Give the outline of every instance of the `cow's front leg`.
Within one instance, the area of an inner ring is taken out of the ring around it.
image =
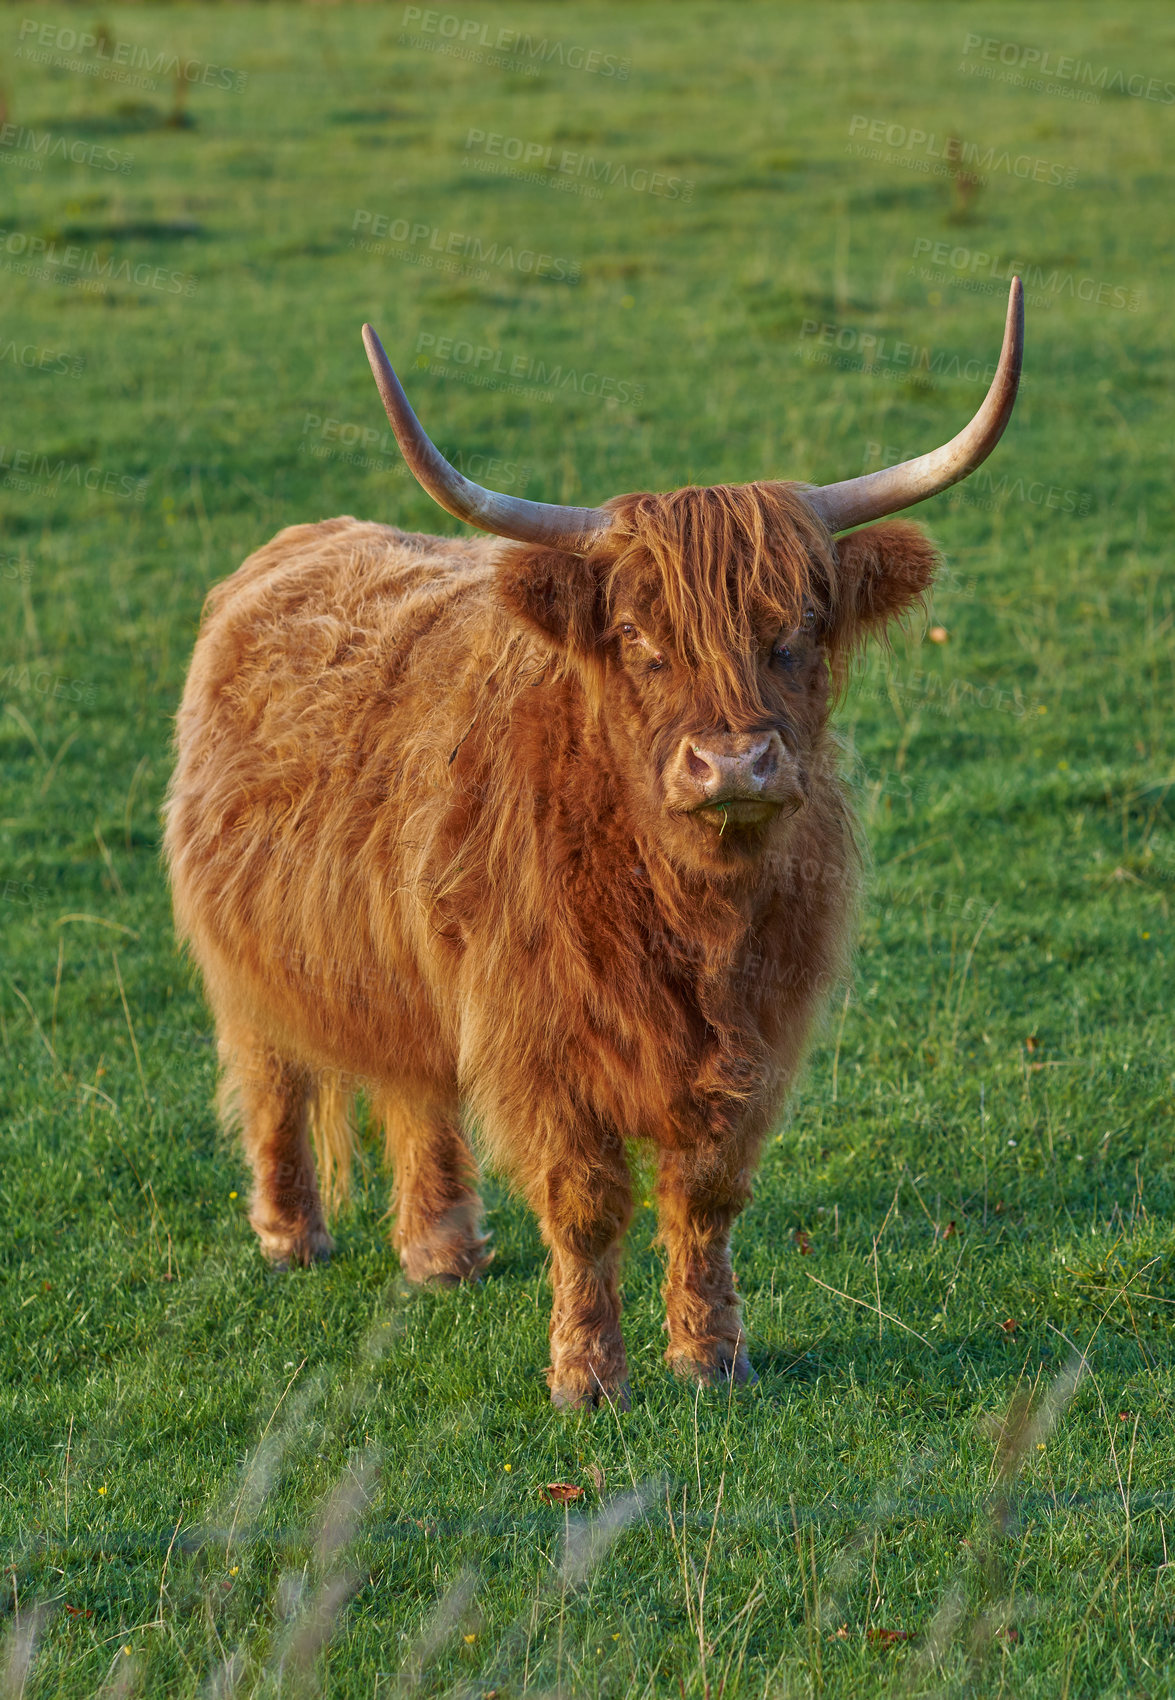
[[[540,1212],[543,1237],[550,1248],[553,1296],[550,1326],[551,1365],[548,1374],[552,1403],[561,1408],[591,1407],[608,1400],[626,1410],[628,1403],[626,1355],[620,1325],[619,1271],[623,1236],[632,1213],[630,1178],[620,1143],[601,1138],[555,1157],[541,1178]]]
[[[677,1373],[705,1383],[746,1382],[757,1379],[748,1359],[739,1298],[734,1281],[729,1245],[732,1223],[752,1194],[746,1167],[740,1162],[723,1161],[725,1154],[673,1150],[660,1152],[657,1193],[661,1238],[668,1255],[668,1274],[664,1289],[669,1334],[666,1360]]]

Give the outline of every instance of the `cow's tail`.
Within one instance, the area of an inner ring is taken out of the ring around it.
[[[349,1198],[356,1137],[351,1115],[353,1085],[335,1072],[324,1072],[316,1081],[310,1107],[310,1126],[324,1208],[328,1217]]]

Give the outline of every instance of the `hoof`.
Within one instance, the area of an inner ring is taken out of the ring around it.
[[[400,1255],[401,1273],[412,1286],[446,1288],[477,1283],[494,1255],[485,1249],[485,1240],[460,1246],[427,1244],[401,1248]]]
[[[610,1408],[624,1413],[631,1409],[630,1385],[626,1379],[602,1379],[589,1370],[579,1369],[571,1373],[548,1371],[551,1403],[557,1410],[569,1411]]]
[[[294,1267],[309,1267],[315,1263],[328,1261],[334,1249],[334,1242],[324,1227],[291,1231],[257,1230],[260,1248],[265,1259],[275,1271],[287,1271]]]
[[[676,1376],[703,1386],[722,1388],[729,1387],[732,1383],[736,1386],[754,1386],[759,1379],[745,1352],[741,1350],[733,1353],[729,1348],[718,1347],[701,1359],[681,1352],[667,1354],[666,1361]]]
[[[450,1287],[477,1281],[494,1256],[489,1247],[490,1235],[480,1233],[478,1217],[471,1218],[470,1209],[464,1205],[442,1216],[424,1236],[398,1247],[402,1275],[410,1283],[417,1286]]]

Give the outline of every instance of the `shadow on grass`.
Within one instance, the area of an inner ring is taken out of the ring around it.
[[[34,130],[43,128],[58,136],[79,136],[88,140],[96,136],[130,136],[158,131],[195,128],[196,120],[189,114],[178,108],[163,108],[150,101],[125,101],[112,112],[87,114],[65,117],[54,115],[30,121],[26,128]]]

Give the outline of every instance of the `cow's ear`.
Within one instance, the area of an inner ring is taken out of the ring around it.
[[[939,552],[917,525],[901,519],[869,526],[837,540],[837,601],[841,609],[837,624],[846,642],[860,641],[890,621],[910,611],[929,589],[940,560]]]
[[[518,547],[505,554],[497,569],[499,597],[513,615],[554,645],[587,653],[597,648],[604,624],[602,593],[597,566],[578,556],[542,548]]]

